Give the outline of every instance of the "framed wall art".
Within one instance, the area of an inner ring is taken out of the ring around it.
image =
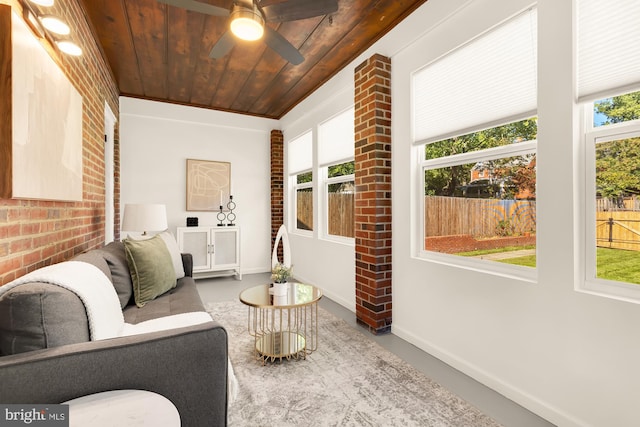
[[[11,37],[3,37],[0,43],[0,113],[2,124],[0,131],[0,194],[2,198],[81,201],[83,196],[83,136],[82,132],[83,102],[81,95],[32,33],[24,21],[7,6],[0,10],[1,26],[11,33]]]
[[[227,162],[212,161],[206,160],[187,159],[186,172],[186,211],[219,211],[221,205],[225,211],[230,198],[231,163]]]

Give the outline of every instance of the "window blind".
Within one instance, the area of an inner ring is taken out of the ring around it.
[[[578,101],[592,101],[640,89],[640,2],[636,0],[577,0],[577,20],[578,24],[577,41],[578,92]]]
[[[354,109],[350,108],[349,110],[345,111],[334,117],[319,125],[318,129],[319,157],[319,164],[323,166],[351,160],[354,156]]]
[[[306,171],[312,168],[312,132],[308,130],[308,132],[290,141],[288,145],[288,174],[296,174],[303,171]]]
[[[537,9],[531,9],[514,17],[474,39],[416,72],[412,75],[413,139],[415,143],[429,143],[522,119],[535,115],[537,106]]]

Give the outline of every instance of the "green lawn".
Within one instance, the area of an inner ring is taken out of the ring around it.
[[[612,280],[629,283],[640,284],[640,252],[636,251],[602,248],[597,248],[597,277],[603,279]],[[529,256],[499,260],[500,262],[531,267],[535,267],[536,263],[536,256]]]
[[[536,266],[536,255],[529,255],[531,256],[526,256],[514,258],[509,258],[501,260],[496,260],[499,262],[516,265],[520,265],[535,268]]]
[[[537,246],[533,245],[526,245],[524,246],[510,246],[498,248],[479,250],[464,252],[456,253],[456,255],[469,257],[489,254],[506,252],[513,251],[528,249],[533,249]]]
[[[640,284],[640,252],[636,251],[602,248],[597,248],[597,277],[605,279],[637,284]]]

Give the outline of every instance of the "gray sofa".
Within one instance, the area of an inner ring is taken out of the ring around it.
[[[60,403],[89,394],[118,389],[148,390],[165,396],[177,407],[183,426],[226,426],[227,412],[228,339],[225,329],[214,321],[158,332],[94,341],[89,341],[89,326],[84,305],[73,292],[48,283],[29,283],[10,290],[0,297],[0,403]],[[123,309],[125,322],[133,324],[165,316],[204,310],[192,276],[192,259],[190,254],[181,254],[186,276],[178,280],[175,288],[140,307],[133,301],[130,275],[123,244],[116,242],[80,255],[73,260],[91,263],[104,272],[114,285]],[[33,315],[38,311],[41,325],[34,325]]]

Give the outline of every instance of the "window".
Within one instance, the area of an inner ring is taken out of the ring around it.
[[[640,298],[640,91],[595,101],[593,107],[589,104],[588,120],[591,125],[585,136],[587,167],[586,201],[589,215],[586,225],[587,244],[586,255],[586,275],[587,289],[603,291],[610,295],[621,297]]]
[[[296,186],[295,184],[296,216],[296,229],[301,230],[313,231],[313,177],[312,172],[305,172],[295,176]]]
[[[354,210],[355,180],[354,175],[355,171],[354,154],[354,109],[351,108],[318,125],[319,150],[319,165],[323,180],[324,201],[322,214],[324,219],[324,236],[331,239],[354,238]]]
[[[422,169],[424,180],[424,250],[457,255],[530,267],[535,267],[536,197],[536,162],[535,151],[537,131],[536,119],[528,119],[521,121],[453,138],[426,145]]]
[[[296,218],[292,222],[290,229],[306,232],[313,231],[313,174],[311,170],[312,166],[312,132],[310,131],[290,141],[288,145],[288,169],[290,186],[294,202],[292,205],[292,218]]]
[[[585,161],[584,222],[584,277],[578,289],[609,297],[640,302],[640,261],[640,214],[636,201],[640,193],[640,91],[640,76],[637,71],[640,67],[640,9],[635,0],[614,0],[604,8],[598,0],[577,0],[577,78],[578,100],[584,103],[584,157]]]
[[[351,161],[327,167],[327,178],[325,182],[325,186],[327,194],[327,233],[332,236],[337,236],[349,238],[354,238],[354,212],[355,178],[354,180],[355,166],[354,161]]]
[[[446,256],[448,261],[461,265],[481,265],[492,271],[499,270],[526,277],[536,264],[536,218],[537,72],[537,12],[534,7],[506,21],[414,73],[412,77],[413,117],[413,136],[420,167],[419,172],[420,199],[417,203],[421,220],[419,255],[428,259]]]

